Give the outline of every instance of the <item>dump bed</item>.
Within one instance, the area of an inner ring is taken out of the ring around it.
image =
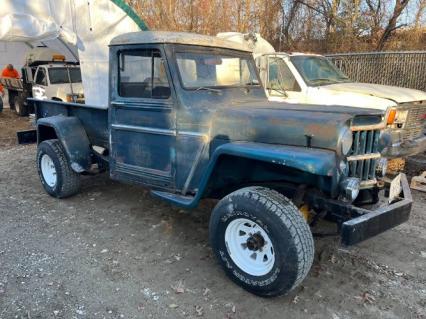
[[[28,99],[28,101],[34,105],[36,121],[41,118],[57,116],[74,117],[78,119],[83,126],[91,144],[108,148],[109,139],[108,128],[108,109],[100,108],[96,106],[90,106],[85,104],[67,103],[58,101],[46,100]]]

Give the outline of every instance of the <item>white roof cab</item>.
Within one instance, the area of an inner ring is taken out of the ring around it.
[[[265,41],[259,34],[250,34],[232,33],[232,36],[222,33],[217,36],[241,43],[246,42],[251,46],[265,91],[270,101],[324,105],[338,105],[382,110],[389,129],[388,131],[392,138],[392,147],[387,148],[385,154],[389,157],[406,156],[418,153],[426,149],[426,92],[412,89],[383,85],[355,82],[345,75],[326,57],[316,54],[273,52],[265,45]]]

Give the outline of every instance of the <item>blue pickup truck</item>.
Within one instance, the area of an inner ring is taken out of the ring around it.
[[[38,144],[36,161],[41,183],[48,194],[61,199],[79,192],[81,174],[107,172],[113,180],[140,184],[151,189],[152,195],[189,210],[197,206],[202,198],[211,198],[219,200],[212,213],[209,227],[211,244],[219,263],[231,279],[250,292],[263,296],[273,296],[287,293],[300,284],[310,270],[314,256],[314,242],[310,226],[322,218],[336,223],[343,245],[352,245],[407,221],[413,200],[404,174],[389,184],[383,180],[387,162],[380,154],[391,140],[384,131],[383,114],[373,110],[362,110],[338,106],[298,105],[268,102],[249,48],[214,37],[183,33],[161,32],[140,32],[125,34],[113,39],[110,45],[110,78],[109,105],[104,108],[87,105],[51,101],[29,100],[35,107],[37,130],[21,134],[21,139],[29,141],[32,135]],[[383,201],[383,193],[391,196]]]

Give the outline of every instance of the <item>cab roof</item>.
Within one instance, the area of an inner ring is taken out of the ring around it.
[[[264,55],[268,55],[272,56],[276,55],[279,56],[277,55],[292,56],[311,56],[324,57],[324,55],[313,53],[294,52],[276,52],[274,53],[268,53]]]
[[[142,31],[138,32],[133,32],[120,35],[112,39],[109,46],[136,44],[147,44],[160,43],[192,45],[210,47],[215,47],[231,49],[242,51],[251,52],[250,48],[246,45],[240,44],[232,41],[228,41],[217,37],[197,34],[196,33],[178,32],[154,31]]]

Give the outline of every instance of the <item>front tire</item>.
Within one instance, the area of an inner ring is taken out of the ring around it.
[[[260,296],[269,297],[285,294],[291,291],[305,278],[311,267],[314,256],[314,244],[311,231],[301,214],[291,201],[281,194],[273,190],[262,187],[250,187],[241,189],[230,194],[220,201],[214,209],[210,221],[210,242],[219,262],[229,277],[239,285],[250,292]]]
[[[80,175],[73,171],[71,167],[61,144],[56,138],[52,140],[47,140],[40,143],[37,150],[37,167],[39,176],[42,184],[47,193],[52,196],[58,198],[63,198],[71,196],[79,192],[80,184]]]

